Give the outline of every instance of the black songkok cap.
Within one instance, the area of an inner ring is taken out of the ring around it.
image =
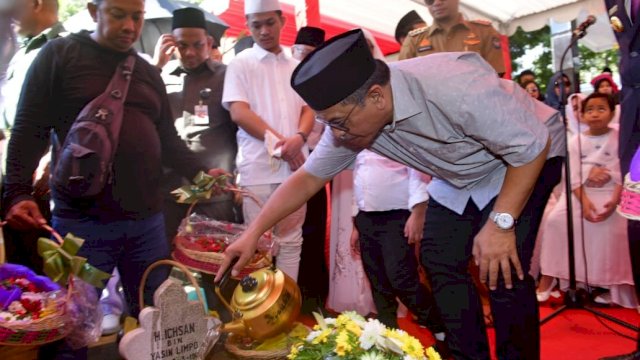
[[[291,86],[307,103],[310,107],[317,111],[324,110],[340,102],[356,91],[370,78],[376,67],[375,61],[369,49],[364,33],[359,29],[355,29],[336,36],[332,38],[313,51],[297,66],[292,75]]]
[[[403,16],[399,21],[396,27],[395,32],[395,38],[398,43],[400,43],[400,38],[407,35],[413,28],[416,23],[425,23],[425,22],[414,9]]]
[[[200,10],[192,7],[184,7],[186,8],[178,9],[173,11],[172,30],[178,28],[201,28],[207,30],[206,26],[204,13]]]
[[[295,40],[295,44],[301,44],[316,47],[320,46],[324,42],[325,38],[325,31],[321,28],[305,26],[305,27],[300,28],[298,32]]]

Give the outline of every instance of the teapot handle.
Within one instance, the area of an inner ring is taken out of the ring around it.
[[[235,313],[228,301],[225,299],[220,290],[223,284],[227,282],[230,276],[231,272],[233,268],[240,259],[236,257],[232,259],[230,264],[223,274],[222,278],[218,282],[214,282],[214,291],[223,305],[227,308],[227,309],[231,314]]]

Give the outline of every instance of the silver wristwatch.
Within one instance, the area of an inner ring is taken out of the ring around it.
[[[489,217],[498,227],[503,230],[510,230],[514,227],[516,222],[514,218],[511,214],[507,213],[501,213],[490,211]]]

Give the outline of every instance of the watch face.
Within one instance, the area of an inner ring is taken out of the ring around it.
[[[505,213],[501,213],[496,217],[495,221],[499,228],[507,230],[512,228],[514,224],[514,220],[512,216],[509,214]]]

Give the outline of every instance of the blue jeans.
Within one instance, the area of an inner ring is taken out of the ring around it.
[[[102,222],[87,218],[79,219],[65,219],[53,216],[52,223],[53,227],[63,236],[69,232],[86,240],[77,255],[87,258],[90,264],[109,274],[117,267],[120,273],[125,299],[131,316],[137,317],[140,310],[138,302],[138,293],[142,276],[147,267],[158,260],[169,258],[169,245],[166,239],[163,213],[159,213],[145,219],[137,220],[123,220],[107,222]],[[168,276],[170,269],[166,267],[160,267],[151,273],[146,282],[144,292],[145,304],[152,305],[153,293]]]

